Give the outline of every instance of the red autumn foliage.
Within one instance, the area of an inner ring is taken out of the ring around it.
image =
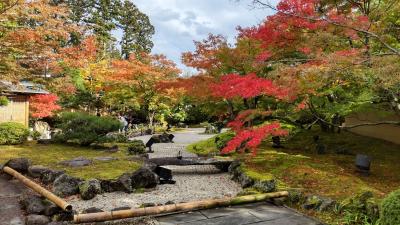
[[[30,113],[32,118],[39,119],[47,117],[50,117],[54,115],[53,113],[56,111],[61,109],[61,107],[57,104],[58,98],[56,95],[52,94],[38,94],[40,95],[35,95],[31,96],[29,101],[30,103]]]
[[[252,151],[253,154],[256,154],[257,147],[260,145],[263,139],[270,135],[275,136],[282,136],[287,135],[288,132],[285,130],[283,130],[278,122],[274,122],[274,123],[263,125],[259,127],[252,128],[241,130],[237,132],[235,137],[228,142],[226,147],[222,151],[223,154],[229,153],[235,151],[239,151],[241,152],[247,149]]]
[[[250,73],[250,74],[243,76],[236,74],[229,74],[222,77],[220,82],[212,85],[213,94],[218,97],[221,97],[227,99],[232,99],[237,97],[241,97],[246,99],[251,98],[262,95],[273,96],[279,99],[283,99],[288,95],[288,91],[279,87],[274,85],[272,81],[264,78],[259,78],[255,73]]]
[[[162,91],[169,90],[175,90],[174,93],[179,93],[178,89],[179,90],[184,92],[183,93],[195,98],[199,101],[203,101],[209,99],[213,97],[211,91],[211,86],[214,82],[214,78],[208,76],[202,75],[196,75],[198,76],[193,76],[186,78],[178,78],[174,80],[168,80],[158,83],[158,90]]]
[[[63,58],[64,62],[68,64],[70,66],[79,68],[84,66],[90,62],[94,61],[96,58],[98,52],[97,48],[97,44],[98,44],[95,36],[90,36],[83,40],[82,42],[79,46],[75,46],[62,49],[60,53],[64,56]]]

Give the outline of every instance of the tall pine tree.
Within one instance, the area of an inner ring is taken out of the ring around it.
[[[155,31],[149,20],[148,16],[141,12],[139,10],[132,2],[126,0],[119,6],[118,16],[117,20],[118,22],[117,26],[121,29],[123,33],[122,40],[120,41],[121,49],[121,54],[123,58],[127,59],[131,53],[137,54],[143,52],[149,53],[152,49],[153,45],[151,38]]]

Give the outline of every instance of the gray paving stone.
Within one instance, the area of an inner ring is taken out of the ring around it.
[[[248,210],[244,208],[239,208],[228,207],[224,208],[219,208],[213,209],[203,210],[200,212],[208,218],[215,218],[219,217],[228,216],[235,214],[236,214],[239,212],[248,212]]]
[[[320,223],[318,223],[305,217],[284,217],[286,218],[282,218],[273,220],[263,221],[251,224],[252,225],[323,225]]]
[[[201,215],[193,219],[183,213],[181,217],[187,217],[185,222],[178,216],[179,214],[172,215],[163,217],[161,221],[160,225],[248,225],[252,224],[259,225],[317,225],[322,224],[312,219],[300,214],[293,210],[285,207],[278,207],[265,202],[263,203],[258,203],[222,208],[212,209],[197,211],[198,212],[205,216],[206,219],[200,219]],[[188,219],[193,221],[189,222]]]
[[[175,214],[168,216],[158,218],[158,221],[163,225],[171,225],[189,222],[208,219],[199,211],[195,211],[195,212],[176,214]]]
[[[278,208],[278,209],[260,210],[257,211],[253,210],[249,210],[249,213],[264,221],[274,220],[282,218],[290,217],[293,213],[294,212],[289,212]]]
[[[182,223],[182,225],[244,225],[262,221],[260,219],[247,212],[237,212],[237,213],[229,215],[229,216],[218,217],[205,220],[190,222],[186,223]],[[177,224],[181,225],[180,223]]]
[[[15,180],[9,180],[5,175],[0,175],[0,203],[1,201],[0,208],[0,225],[24,225],[25,218],[19,204],[18,200],[24,189],[22,185]]]

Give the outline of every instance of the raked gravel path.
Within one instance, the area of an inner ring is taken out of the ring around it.
[[[155,189],[149,190],[143,193],[135,193],[129,194],[122,192],[106,193],[96,196],[93,200],[83,201],[77,198],[69,201],[78,212],[91,207],[96,207],[105,210],[110,210],[119,207],[127,207],[136,208],[143,204],[148,203],[164,204],[169,201],[177,203],[182,202],[186,202],[204,199],[228,197],[234,196],[243,189],[238,184],[230,179],[230,175],[226,173],[221,173],[213,166],[168,166],[173,172],[176,184],[170,184],[158,185]],[[170,157],[176,157],[180,151],[183,157],[196,157],[196,155],[185,150],[185,147],[189,144],[210,138],[214,135],[201,134],[205,130],[196,128],[194,129],[188,129],[183,132],[175,132],[174,143],[162,144],[154,144],[153,149],[154,153],[149,154],[149,158]],[[143,136],[135,138],[145,142],[151,137],[149,136]]]

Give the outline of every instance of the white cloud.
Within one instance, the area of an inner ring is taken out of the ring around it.
[[[154,46],[153,53],[163,53],[169,58],[175,61],[181,69],[185,71],[190,70],[180,63],[181,52],[191,51],[194,50],[193,40],[201,40],[207,37],[208,33],[221,34],[233,41],[237,33],[235,28],[238,26],[246,27],[256,25],[262,21],[266,16],[273,13],[267,10],[252,9],[249,5],[252,1],[248,0],[234,1],[236,0],[132,0],[141,11],[148,15],[152,23],[155,27],[156,33],[153,37]]]

